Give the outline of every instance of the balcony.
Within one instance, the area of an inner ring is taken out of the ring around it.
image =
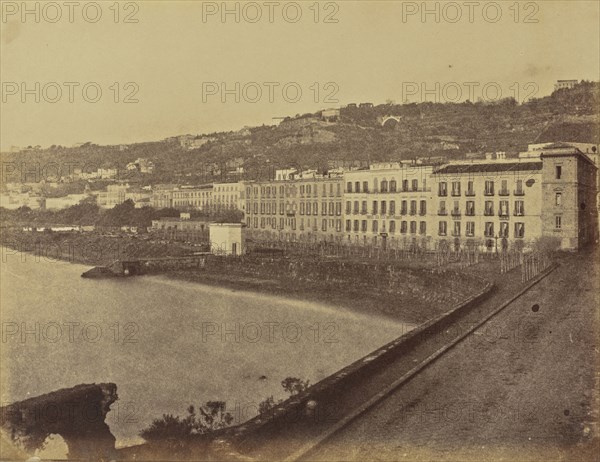
[[[498,193],[499,196],[509,196],[510,194],[508,190],[500,190]]]
[[[494,215],[493,210],[485,210],[484,212],[484,216],[492,216]]]
[[[453,237],[460,237],[461,234],[460,231],[453,231],[452,234]]]
[[[524,190],[515,190],[513,193],[514,196],[524,196],[525,194]]]
[[[473,197],[475,196],[475,192],[472,190],[468,190],[465,192],[465,196],[469,197]]]
[[[447,211],[445,210],[438,210],[438,215],[441,216],[445,216],[447,215]]]
[[[475,216],[475,211],[473,210],[468,210],[465,212],[465,216]]]
[[[461,216],[461,211],[456,209],[451,211],[451,216],[456,218],[460,218]]]
[[[438,191],[438,196],[441,197],[446,197],[448,195],[446,190],[442,190],[444,191]]]
[[[484,193],[485,196],[494,196],[494,191],[492,190],[485,190]]]
[[[441,231],[441,229],[438,233],[439,236],[447,236],[447,233],[445,231]]]
[[[461,195],[461,194],[460,190],[456,190],[458,191],[453,190],[451,193],[452,196],[455,197],[460,197]]]
[[[515,210],[513,214],[515,216],[524,216],[525,214],[524,215],[524,210]]]

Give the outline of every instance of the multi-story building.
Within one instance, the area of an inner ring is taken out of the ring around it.
[[[100,192],[97,195],[97,203],[102,208],[113,208],[117,205],[121,204],[127,200],[132,200],[136,207],[151,206],[151,191],[139,188],[131,187],[129,184],[120,183],[108,185],[106,191]]]
[[[343,178],[339,176],[319,175],[314,174],[293,179],[246,183],[246,225],[251,235],[264,238],[281,239],[292,241],[318,241],[339,242],[342,238],[342,222]]]
[[[477,248],[489,251],[503,251],[508,249],[530,247],[542,238],[555,237],[562,249],[576,249],[598,238],[597,189],[597,169],[593,160],[574,146],[552,145],[538,151],[538,155],[509,159],[503,158],[454,161],[438,167],[414,164],[375,164],[366,169],[347,171],[342,176],[322,177],[311,175],[282,177],[287,179],[246,184],[246,223],[251,234],[273,239],[343,242],[349,244],[403,247],[417,245],[423,249],[450,248]]]
[[[213,185],[212,200],[212,206],[216,209],[236,209],[245,212],[246,201],[245,200],[245,186],[244,182],[239,182],[233,183],[216,183]]]
[[[194,187],[183,186],[172,190],[172,207],[182,210],[203,210],[208,209],[211,205],[213,189],[213,185],[206,185],[202,186],[192,186]]]
[[[437,247],[483,247],[491,251],[507,249],[513,246],[522,247],[526,241],[534,239],[542,235],[542,161],[538,159],[515,160],[502,160],[463,162],[454,162],[436,169],[432,176],[433,197],[432,206],[432,219],[435,223],[434,238]]]
[[[598,219],[596,199],[597,193],[597,167],[590,157],[584,154],[578,148],[562,145],[553,145],[542,151],[541,156],[543,166],[542,199],[544,204],[541,215],[543,236],[560,239],[561,247],[567,249],[577,249],[597,239],[598,235]]]
[[[344,196],[344,242],[363,245],[370,244],[386,246],[389,244],[394,246],[418,243],[421,246],[428,247],[432,237],[432,227],[428,220],[431,200],[431,191],[430,178],[434,167],[412,164],[390,163],[386,164],[373,164],[370,168],[346,172],[344,176],[345,191]]]
[[[592,159],[575,147],[559,144],[538,151],[540,156],[517,159],[469,162],[453,162],[436,170],[432,176],[437,212],[437,245],[449,245],[455,247],[481,246],[493,251],[530,246],[545,236],[555,238],[562,249],[575,250],[598,238],[598,215],[596,209],[596,182],[597,168]]]
[[[245,191],[243,182],[237,183],[217,183],[213,185],[188,186],[168,185],[158,185],[153,188],[152,195],[152,206],[157,209],[171,207],[181,210],[213,210],[236,208],[243,211],[245,207],[244,195]]]
[[[112,208],[122,203],[126,200],[126,194],[129,188],[129,184],[109,184],[106,189],[105,201],[99,201],[103,207],[108,208]]]
[[[152,187],[151,206],[156,209],[169,208],[173,208],[173,192],[178,186],[174,184],[159,184]]]

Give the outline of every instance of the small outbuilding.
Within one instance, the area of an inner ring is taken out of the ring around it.
[[[210,223],[209,227],[211,252],[216,255],[232,255],[236,256],[241,255],[245,252],[245,242],[243,229],[241,223]]]

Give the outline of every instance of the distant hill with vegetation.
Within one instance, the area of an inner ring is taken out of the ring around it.
[[[322,120],[321,112],[285,118],[278,126],[262,126],[245,128],[237,132],[222,132],[203,135],[205,142],[195,149],[191,149],[175,137],[161,141],[138,143],[125,146],[101,146],[89,143],[79,147],[61,147],[2,154],[2,162],[77,164],[91,170],[101,167],[110,167],[125,171],[127,164],[140,157],[153,161],[156,167],[152,174],[128,173],[128,180],[143,183],[193,183],[270,177],[275,168],[292,166],[325,170],[335,167],[379,161],[394,161],[421,158],[459,158],[470,152],[506,151],[508,156],[526,149],[528,143],[551,141],[571,141],[599,143],[598,109],[600,102],[600,83],[583,81],[574,88],[557,90],[550,95],[520,104],[511,98],[493,102],[385,104],[368,107],[341,107],[339,119],[334,122]],[[242,165],[245,172],[241,177],[230,173]],[[395,116],[394,120],[382,125],[385,116]]]

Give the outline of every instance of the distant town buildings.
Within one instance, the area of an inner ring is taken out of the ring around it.
[[[75,205],[91,195],[96,195],[98,205],[103,208],[112,208],[130,199],[136,207],[175,208],[182,212],[230,210],[240,210],[249,237],[260,239],[400,247],[417,246],[426,249],[455,249],[476,248],[492,252],[530,247],[540,239],[553,239],[564,249],[577,249],[598,239],[598,145],[582,143],[539,143],[529,145],[527,151],[511,158],[501,151],[468,155],[466,160],[448,160],[443,157],[421,158],[404,162],[381,162],[365,166],[359,162],[331,162],[328,172],[290,168],[274,170],[273,179],[256,181],[220,182],[202,185],[165,184],[142,187],[120,182],[109,184],[105,191],[66,195],[62,197],[44,197],[44,189],[58,186],[53,183],[35,184],[27,187],[19,183],[5,183],[0,205],[10,210],[25,206],[34,209],[60,209]],[[207,231],[206,224],[183,215],[178,218],[158,220],[152,224],[153,229]],[[140,158],[127,166],[142,172],[154,168],[150,162]],[[116,175],[116,170],[101,168],[89,174],[96,178]],[[241,168],[242,158],[227,163],[227,168]],[[222,227],[216,232],[228,234],[230,228]]]
[[[46,198],[37,193],[31,192],[11,192],[7,194],[0,194],[0,207],[7,208],[5,209],[14,210],[23,207],[27,207],[33,210],[45,208]]]
[[[70,207],[79,204],[83,200],[91,196],[87,194],[70,194],[62,197],[54,198],[48,197],[45,201],[45,208],[48,210],[58,210]]]
[[[139,158],[132,162],[127,164],[125,168],[129,171],[135,171],[146,174],[150,174],[154,172],[154,163],[147,159],[143,158]]]

